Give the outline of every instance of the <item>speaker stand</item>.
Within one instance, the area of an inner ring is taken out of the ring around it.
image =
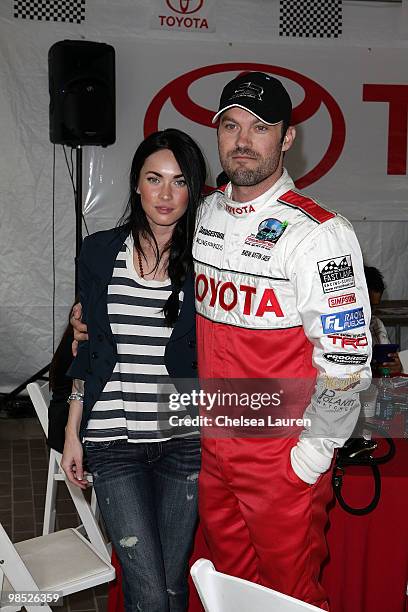
[[[79,298],[79,287],[78,268],[79,256],[82,244],[82,166],[83,162],[82,149],[81,145],[75,146],[76,154],[76,177],[75,200],[76,228],[76,241],[75,264],[75,300]]]
[[[83,162],[82,147],[79,145],[75,147],[76,153],[76,171],[75,194],[76,239],[75,262],[75,301],[79,296],[79,287],[78,266],[79,256],[82,244],[82,166]],[[49,363],[23,382],[9,393],[4,395],[1,401],[5,406],[16,398],[25,389],[28,384],[37,380],[46,380],[45,374],[47,373],[50,367]]]

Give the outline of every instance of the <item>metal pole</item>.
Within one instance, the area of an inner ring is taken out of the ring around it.
[[[76,300],[79,293],[78,264],[79,256],[82,244],[82,149],[79,144],[76,148],[76,195],[75,199],[76,221],[76,243],[75,266],[75,298]]]

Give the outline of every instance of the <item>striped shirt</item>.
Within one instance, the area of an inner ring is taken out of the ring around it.
[[[137,275],[133,262],[133,238],[131,233],[124,243],[116,259],[112,277],[108,287],[107,306],[110,325],[117,346],[118,360],[111,375],[92,411],[83,440],[102,441],[124,439],[130,442],[146,442],[163,441],[175,437],[194,434],[199,435],[194,428],[169,424],[169,416],[175,415],[179,418],[186,414],[185,410],[170,411],[168,401],[169,394],[177,392],[168,375],[164,360],[165,347],[172,332],[171,328],[167,327],[162,309],[171,292],[171,287],[169,279],[163,281],[145,280]],[[184,298],[180,292],[180,301]]]

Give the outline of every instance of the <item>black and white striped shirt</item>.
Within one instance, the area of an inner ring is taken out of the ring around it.
[[[175,414],[179,417],[184,416],[181,409],[176,413],[169,410],[168,395],[176,391],[169,377],[164,361],[165,348],[172,331],[166,324],[162,309],[171,292],[170,280],[161,281],[145,280],[137,275],[133,262],[133,238],[130,234],[118,254],[108,288],[107,305],[110,324],[117,347],[118,359],[110,379],[106,384],[99,399],[94,406],[87,427],[84,440],[103,441],[119,439],[125,439],[131,442],[150,442],[166,440],[176,436],[198,435],[197,431],[190,427],[170,426],[168,417]],[[180,301],[184,298],[181,292]]]

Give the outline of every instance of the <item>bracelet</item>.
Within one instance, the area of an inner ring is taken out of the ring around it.
[[[84,396],[82,393],[78,392],[74,392],[70,394],[67,401],[69,403],[73,400],[77,400],[83,403],[84,397]]]

